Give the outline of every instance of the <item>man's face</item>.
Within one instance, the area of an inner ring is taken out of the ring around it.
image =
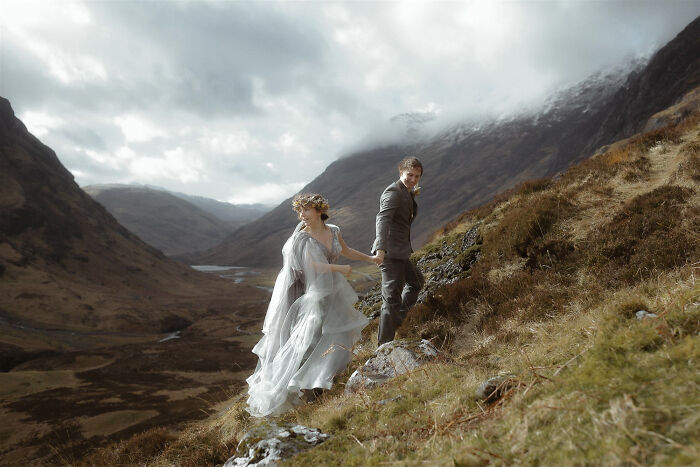
[[[410,190],[417,185],[421,177],[422,173],[421,168],[410,168],[406,170],[401,172],[400,173],[400,179],[403,184]]]

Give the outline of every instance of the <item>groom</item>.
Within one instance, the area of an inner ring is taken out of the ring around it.
[[[409,258],[413,251],[410,240],[410,229],[417,212],[414,189],[418,184],[423,172],[422,163],[415,157],[407,157],[398,164],[400,179],[387,187],[381,195],[379,212],[376,217],[376,237],[371,251],[378,256],[375,262],[379,264],[382,275],[382,306],[378,334],[378,346],[394,339],[395,332],[406,316],[408,310],[416,301],[424,280],[421,273]]]

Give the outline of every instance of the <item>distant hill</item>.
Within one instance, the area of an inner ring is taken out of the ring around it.
[[[331,222],[340,224],[346,240],[353,247],[367,251],[374,235],[374,222],[380,192],[398,177],[395,164],[406,155],[416,155],[424,162],[425,174],[421,184],[424,188],[418,200],[419,211],[413,230],[414,248],[422,245],[433,231],[451,219],[456,213],[482,204],[498,193],[525,180],[556,174],[611,142],[627,137],[643,129],[653,114],[672,105],[700,83],[700,20],[696,19],[663,48],[659,50],[643,68],[634,71],[623,79],[594,77],[551,100],[541,113],[499,121],[457,126],[428,141],[419,144],[386,146],[355,153],[336,161],[301,191],[324,193],[331,203]],[[296,221],[290,208],[290,200],[286,200],[263,217],[241,228],[206,253],[190,258],[193,262],[250,266],[281,264],[280,248]]]
[[[258,203],[254,204],[233,204],[216,200],[209,198],[170,191],[171,194],[186,200],[220,219],[229,225],[232,232],[241,226],[260,217],[270,210],[274,207]]]
[[[111,185],[87,185],[84,190],[107,209],[119,222],[147,243],[159,249],[169,256],[173,256],[209,248],[217,244],[239,227],[263,214],[266,208],[261,205],[248,205],[238,206],[209,199],[137,185]]]

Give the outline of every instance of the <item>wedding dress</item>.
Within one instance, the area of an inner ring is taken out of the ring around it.
[[[254,416],[278,415],[301,403],[302,389],[331,388],[333,377],[347,366],[352,356],[351,348],[360,337],[360,332],[368,323],[367,318],[353,307],[358,297],[343,275],[338,272],[329,272],[329,264],[335,263],[340,256],[341,246],[338,240],[339,227],[327,223],[332,233],[331,250],[302,230],[303,223],[299,223],[291,237],[287,240],[283,248],[283,266],[276,280],[262,330],[263,336],[252,350],[259,358],[256,370],[247,380],[249,386],[247,411]]]

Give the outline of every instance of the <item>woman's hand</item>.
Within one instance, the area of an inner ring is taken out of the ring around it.
[[[348,277],[351,275],[352,271],[352,267],[349,265],[340,265],[339,268],[339,272],[340,272],[347,277]]]

